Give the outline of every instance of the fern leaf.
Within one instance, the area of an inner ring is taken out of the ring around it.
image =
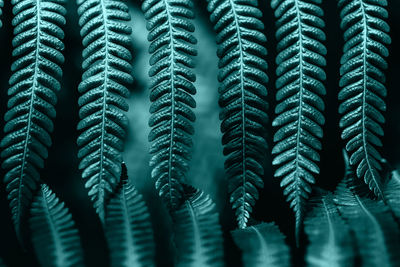
[[[344,31],[344,37],[345,43],[341,60],[341,73],[339,98],[342,102],[339,107],[339,112],[342,116],[339,126],[343,128],[342,139],[347,140],[346,149],[350,154],[350,164],[356,167],[356,173],[359,178],[363,177],[365,182],[376,195],[382,197],[382,182],[379,172],[382,168],[380,162],[382,158],[376,147],[382,146],[380,138],[384,133],[381,125],[385,120],[382,114],[386,109],[386,105],[383,99],[386,95],[385,80],[385,75],[383,71],[387,66],[385,59],[389,53],[386,47],[391,41],[389,30],[389,26],[384,20],[389,16],[385,8],[387,4],[386,0],[342,0],[338,2],[341,9],[341,27]]]
[[[168,207],[174,211],[182,202],[183,190],[181,183],[185,182],[185,176],[187,172],[191,155],[192,141],[191,136],[194,132],[193,123],[195,119],[195,115],[192,109],[197,105],[193,97],[196,91],[193,84],[196,78],[193,71],[194,63],[193,57],[198,54],[194,46],[198,42],[193,35],[194,29],[192,22],[194,16],[192,0],[144,0],[142,7],[147,22],[148,36],[150,43],[149,50],[151,54],[149,75],[151,79],[150,92],[150,99],[152,103],[150,108],[151,116],[149,120],[150,131],[149,138],[151,145],[150,151],[152,155],[150,163],[152,170],[152,176],[156,181],[156,187],[160,195]]]
[[[335,201],[339,208],[340,212],[347,222],[352,230],[355,234],[357,246],[360,254],[362,266],[399,266],[400,262],[400,258],[398,253],[400,250],[400,231],[388,207],[384,204],[382,200],[377,201],[359,195],[364,195],[366,190],[360,189],[351,182],[352,177],[347,177],[338,187],[335,194]]]
[[[305,232],[308,237],[310,243],[307,248],[306,258],[307,266],[313,266],[318,267],[327,266],[325,267],[355,266],[355,261],[356,249],[355,249],[353,237],[350,231],[350,228],[342,218],[334,202],[332,193],[321,192],[314,198],[310,200],[310,202],[312,209],[307,215],[304,222],[305,228]]]
[[[54,128],[52,120],[56,114],[55,105],[57,101],[56,92],[61,89],[60,81],[63,72],[60,66],[65,60],[61,52],[64,48],[62,40],[64,38],[63,27],[66,23],[65,18],[66,10],[63,6],[64,0],[12,0],[14,17],[12,21],[14,29],[13,50],[14,62],[11,67],[12,75],[9,81],[10,87],[8,91],[9,98],[7,106],[8,110],[4,116],[6,123],[4,127],[5,136],[1,142],[2,151],[1,156],[4,160],[2,166],[6,171],[4,178],[13,219],[18,238],[22,241],[22,234],[32,198],[32,193],[37,187],[39,179],[39,171],[44,165],[44,161],[48,155],[48,148],[52,143],[50,134]]]
[[[101,220],[104,220],[105,201],[117,185],[120,179],[123,144],[123,140],[125,136],[128,122],[125,112],[129,109],[125,99],[129,94],[127,86],[133,82],[131,61],[132,57],[130,50],[131,42],[130,34],[132,29],[124,23],[130,19],[127,5],[121,0],[78,0],[78,11],[83,47],[84,45],[82,67],[84,72],[78,89],[81,95],[79,99],[80,110],[79,115],[81,120],[77,127],[81,132],[77,142],[80,148],[78,156],[81,160],[79,168],[83,170],[82,177],[87,180],[85,185],[89,190],[89,195]]]
[[[49,188],[47,185],[42,185],[34,199],[31,209],[31,217],[29,221],[32,235],[32,241],[36,254],[41,266],[57,267],[78,266],[84,266],[83,259],[83,253],[80,242],[79,234],[71,215],[63,202],[61,202]]]
[[[185,199],[181,207],[172,213],[172,217],[174,224],[175,236],[174,240],[177,248],[177,266],[224,266],[223,255],[223,239],[217,211],[215,205],[209,196],[202,191],[184,185]]]
[[[327,78],[323,68],[326,64],[325,56],[327,51],[323,44],[325,40],[323,15],[323,11],[320,6],[322,0],[272,0],[271,5],[275,11],[276,23],[276,37],[278,41],[277,49],[279,53],[276,59],[278,66],[276,72],[278,77],[276,83],[277,92],[276,97],[278,103],[275,109],[277,115],[272,124],[278,128],[274,136],[274,146],[271,152],[274,156],[273,165],[279,166],[275,173],[275,177],[281,178],[281,187],[285,187],[284,192],[291,207],[295,211],[296,223],[296,238],[298,238],[304,215],[305,203],[311,191],[311,185],[315,183],[315,175],[319,174],[319,168],[318,164],[320,157],[318,152],[321,148],[321,139],[323,135],[322,125],[325,121],[323,113],[324,103],[322,97],[326,92],[323,81]]]
[[[279,267],[290,266],[290,257],[289,248],[285,242],[285,237],[274,223],[263,223],[252,226],[249,226],[244,229],[238,229],[232,232],[232,236],[236,245],[242,250],[242,261],[245,267],[251,267],[274,266]]]
[[[219,64],[219,69],[218,79],[220,83],[219,92],[219,104],[221,108],[220,116],[221,124],[223,152],[226,157],[225,168],[229,183],[230,201],[235,212],[239,228],[245,228],[248,222],[252,208],[259,196],[258,189],[263,187],[264,166],[267,149],[265,127],[268,120],[267,112],[268,106],[266,99],[267,91],[265,84],[269,81],[266,74],[267,64],[264,58],[267,52],[265,47],[266,37],[262,32],[264,26],[261,20],[262,13],[257,7],[257,1],[253,0],[248,1],[234,0],[208,0],[208,9],[217,37]]]
[[[110,252],[111,266],[154,266],[154,247],[153,232],[149,212],[143,199],[136,189],[129,181],[125,164],[122,164],[121,179],[119,187],[116,192],[111,198],[106,208],[105,227],[105,232],[108,242]]]

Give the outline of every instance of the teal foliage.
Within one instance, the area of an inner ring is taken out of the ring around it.
[[[341,60],[340,75],[341,73],[339,99],[341,103],[338,110],[342,116],[339,126],[343,128],[342,139],[346,140],[346,149],[350,154],[350,164],[355,166],[357,177],[362,178],[372,191],[378,196],[383,197],[382,179],[379,173],[382,168],[380,162],[382,158],[376,147],[383,146],[380,138],[384,133],[381,125],[385,120],[383,113],[386,109],[386,105],[383,99],[387,94],[385,86],[385,75],[383,71],[387,68],[386,58],[389,52],[386,46],[392,41],[388,34],[389,26],[385,21],[389,15],[385,8],[387,4],[387,0],[341,0],[338,4],[341,10],[340,14],[345,43]]]
[[[85,186],[89,191],[89,195],[101,220],[104,220],[105,201],[118,184],[120,178],[123,144],[128,122],[125,112],[129,109],[125,99],[129,94],[128,86],[133,82],[131,61],[132,57],[130,50],[131,46],[131,28],[125,24],[130,18],[127,5],[121,0],[78,0],[78,6],[79,24],[81,28],[82,43],[84,47],[82,67],[83,71],[82,80],[78,89],[81,95],[78,102],[80,108],[79,113],[80,121],[77,127],[81,132],[77,142],[80,148],[78,156],[81,160],[79,168],[83,170],[82,177],[87,180]]]
[[[4,5],[4,1],[2,0],[0,0],[0,18],[2,14],[2,9]],[[1,28],[3,24],[1,20],[0,21],[0,28]]]
[[[219,222],[219,215],[216,209],[215,205],[210,197],[202,191],[185,185],[184,184],[185,200],[179,209],[171,213],[174,224],[174,240],[177,250],[176,252],[177,258],[176,266],[188,267],[207,266],[213,267],[224,266],[224,253],[222,231]]]
[[[384,187],[384,191],[383,191],[385,199],[388,205],[392,211],[399,225],[400,225],[400,175],[398,170],[393,170],[386,183]]]
[[[194,28],[192,21],[194,17],[192,0],[145,0],[141,6],[147,21],[149,48],[151,54],[149,75],[151,79],[150,86],[150,99],[152,103],[150,109],[151,116],[148,123],[151,129],[148,139],[151,143],[150,153],[152,154],[150,164],[152,168],[152,178],[156,180],[156,188],[169,209],[174,210],[183,202],[183,189],[182,185],[185,181],[185,177],[189,167],[189,161],[191,157],[192,137],[194,130],[193,124],[195,120],[193,109],[196,105],[193,95],[196,91],[194,84],[196,77],[193,70],[194,64],[194,56],[198,55],[195,46],[198,40],[193,36]]]
[[[105,227],[105,233],[108,243],[111,261],[111,266],[154,266],[154,243],[152,226],[148,210],[143,198],[129,180],[127,176],[127,172],[125,164],[123,164],[121,174],[120,184],[116,189],[115,194],[111,198],[106,208]]]
[[[307,266],[324,267],[356,266],[356,252],[355,241],[349,226],[341,216],[337,207],[334,202],[333,194],[325,192],[321,190],[315,197],[311,199],[309,204],[310,210],[305,217],[304,226],[304,230],[309,242],[305,258]]]
[[[365,185],[361,185],[354,181],[355,177],[354,172],[350,172],[339,185],[336,190],[335,197],[335,202],[339,209],[340,213],[349,225],[355,236],[359,258],[361,262],[361,266],[398,266],[400,263],[400,256],[398,252],[400,249],[400,230],[393,217],[388,206],[381,200],[373,200],[368,197],[369,192]]]
[[[276,60],[277,66],[276,73],[278,77],[276,81],[276,99],[278,103],[275,109],[276,116],[272,125],[278,128],[274,136],[274,145],[272,152],[274,156],[273,165],[279,166],[275,173],[275,177],[281,178],[281,187],[285,187],[284,194],[295,213],[296,221],[296,235],[298,239],[300,229],[304,214],[305,203],[312,189],[311,185],[315,183],[315,177],[320,171],[318,164],[320,157],[318,152],[322,147],[320,139],[324,136],[322,126],[325,121],[323,113],[325,106],[322,97],[326,92],[323,81],[327,78],[323,68],[326,64],[325,56],[327,51],[323,43],[325,39],[323,15],[323,11],[320,6],[322,0],[273,0],[270,5],[275,10],[277,47],[278,53]]]
[[[263,180],[265,160],[267,150],[266,131],[268,102],[266,102],[267,90],[265,86],[268,81],[266,73],[267,65],[265,58],[267,51],[265,47],[266,38],[263,32],[264,26],[261,20],[262,13],[257,7],[257,1],[229,0],[208,0],[208,9],[217,37],[219,64],[219,70],[218,79],[220,83],[219,92],[219,104],[222,108],[220,114],[222,136],[223,152],[226,157],[225,168],[229,183],[230,201],[235,212],[239,228],[245,228],[247,224],[254,205],[259,196],[258,188],[263,188]]]
[[[279,227],[272,223],[260,223],[260,224],[249,226],[244,229],[237,229],[232,232],[232,236],[236,244],[242,252],[242,258],[243,266],[248,267],[257,267],[268,266],[285,267],[290,266],[290,252],[289,248],[285,242],[285,236],[280,232]]]
[[[65,48],[62,40],[64,36],[63,28],[66,22],[65,18],[66,10],[63,6],[64,0],[12,0],[14,19],[13,17],[14,37],[12,42],[14,62],[11,67],[12,75],[10,79],[8,92],[9,98],[7,106],[8,110],[4,117],[6,123],[4,127],[5,136],[1,142],[2,151],[1,156],[4,160],[2,166],[6,171],[4,178],[12,215],[18,238],[22,241],[26,216],[30,206],[34,191],[37,187],[40,177],[39,170],[44,167],[44,161],[48,155],[48,148],[52,143],[50,134],[54,128],[52,120],[56,115],[55,105],[57,101],[56,92],[61,89],[60,81],[62,74],[61,64],[65,61],[61,51]]]
[[[79,234],[71,215],[63,202],[60,202],[56,195],[51,191],[47,185],[42,184],[35,197],[31,209],[31,216],[29,221],[32,241],[38,259],[42,267],[55,267],[84,266],[83,257],[83,252],[81,247]]]

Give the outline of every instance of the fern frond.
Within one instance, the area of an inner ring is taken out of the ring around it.
[[[278,41],[277,49],[279,53],[275,60],[278,65],[276,72],[278,77],[276,83],[277,92],[276,97],[278,103],[275,109],[276,117],[271,125],[278,127],[274,137],[274,146],[271,152],[274,156],[273,165],[279,166],[275,173],[275,177],[281,178],[281,187],[285,187],[284,192],[291,207],[295,211],[296,223],[296,238],[298,238],[304,215],[305,204],[312,189],[311,185],[315,183],[315,176],[319,174],[319,168],[318,164],[320,157],[318,152],[321,148],[321,139],[323,135],[322,125],[326,122],[323,113],[325,105],[322,97],[326,92],[323,82],[326,78],[324,70],[326,63],[325,56],[327,52],[323,42],[325,41],[323,11],[320,6],[322,0],[272,0],[271,5],[275,11],[276,23],[276,37]]]
[[[208,9],[217,37],[219,64],[219,69],[218,79],[220,83],[219,92],[219,104],[221,108],[220,116],[221,124],[223,152],[226,157],[225,168],[229,183],[230,201],[235,212],[239,228],[245,228],[247,224],[254,205],[259,196],[258,189],[263,187],[264,164],[267,150],[266,135],[266,126],[268,119],[267,113],[268,105],[266,101],[267,91],[265,86],[268,81],[266,73],[267,64],[264,58],[267,53],[265,46],[266,38],[262,32],[264,26],[261,20],[262,14],[257,7],[257,0],[208,0]]]
[[[101,220],[104,220],[105,201],[117,185],[120,179],[123,144],[123,140],[125,136],[128,122],[125,112],[129,109],[125,99],[129,94],[127,86],[133,82],[131,61],[132,57],[130,50],[131,42],[130,34],[132,29],[124,23],[130,20],[128,8],[123,0],[78,0],[78,11],[83,47],[84,45],[82,67],[84,72],[78,89],[81,95],[79,99],[80,110],[79,115],[81,119],[77,127],[81,132],[77,142],[80,148],[78,156],[81,160],[79,168],[83,170],[82,177],[87,180],[85,186],[89,191],[89,195]]]
[[[133,185],[129,181],[125,164],[122,164],[121,179],[119,187],[116,192],[111,198],[106,208],[105,227],[105,234],[107,239],[110,252],[111,266],[154,266],[154,245],[153,232],[149,213],[146,205],[142,197]]]
[[[12,0],[14,17],[12,23],[14,28],[13,51],[14,61],[11,67],[12,75],[9,81],[10,87],[8,91],[9,98],[7,106],[8,110],[4,116],[6,123],[4,127],[5,136],[0,144],[3,149],[1,153],[3,160],[2,166],[6,171],[4,178],[13,219],[18,238],[22,241],[22,233],[31,202],[33,192],[37,187],[39,179],[39,170],[44,167],[44,161],[48,155],[48,148],[52,143],[50,134],[54,128],[52,120],[56,115],[55,105],[57,101],[56,92],[61,89],[60,81],[63,72],[60,66],[65,60],[61,52],[64,48],[62,40],[64,36],[63,28],[66,22],[65,18],[66,10],[63,6],[64,0]]]
[[[383,191],[380,173],[381,167],[380,161],[382,157],[376,147],[383,146],[380,138],[384,133],[381,125],[385,120],[382,112],[386,110],[386,105],[383,99],[386,95],[384,68],[388,68],[385,58],[390,54],[386,46],[392,41],[388,34],[389,26],[385,21],[389,15],[385,8],[387,4],[386,0],[339,0],[339,6],[341,10],[341,27],[344,32],[345,43],[341,60],[341,73],[339,98],[342,102],[339,107],[339,112],[342,116],[339,126],[343,128],[342,139],[347,140],[346,149],[350,154],[350,164],[356,167],[357,177],[362,178],[372,191],[378,196],[383,197]]]
[[[219,217],[215,205],[209,196],[200,190],[184,185],[185,199],[180,208],[171,213],[174,224],[175,244],[177,248],[177,266],[224,266],[223,255],[223,240],[221,227],[219,223]]]
[[[322,192],[310,200],[311,211],[306,215],[304,224],[305,228],[304,229],[310,243],[307,248],[306,258],[307,266],[323,267],[324,266],[328,267],[355,266],[356,249],[354,245],[354,239],[350,231],[350,228],[340,215],[338,209],[335,204],[331,193]]]
[[[285,237],[274,223],[262,223],[253,226],[249,226],[244,229],[238,229],[232,232],[232,236],[235,243],[242,251],[242,261],[245,267],[253,267],[274,266],[279,267],[290,266],[290,255],[289,248],[285,242]]]
[[[193,57],[198,54],[194,46],[198,42],[193,35],[194,27],[192,20],[194,16],[192,0],[144,0],[142,7],[147,22],[149,49],[151,55],[149,76],[151,77],[150,96],[151,103],[149,125],[151,129],[149,136],[151,144],[150,152],[152,155],[150,163],[152,170],[152,176],[156,181],[156,187],[165,203],[172,210],[176,209],[182,202],[183,190],[181,183],[185,182],[185,178],[191,156],[192,140],[191,136],[194,132],[193,122],[195,121],[195,115],[192,109],[197,105],[193,97],[196,91],[194,84],[196,77],[193,71],[194,63]]]
[[[29,221],[32,235],[32,241],[36,254],[41,266],[57,267],[78,266],[84,266],[83,257],[83,252],[81,247],[79,234],[71,215],[64,203],[59,200],[47,185],[42,184],[40,189],[34,199],[31,209],[31,217]]]
[[[0,17],[2,16],[2,9],[4,6],[4,1],[2,0],[0,0]],[[1,29],[2,26],[2,22],[0,18],[0,27]]]
[[[382,200],[376,201],[359,195],[364,195],[366,188],[361,190],[351,182],[354,177],[347,177],[338,187],[335,194],[335,201],[341,214],[347,222],[351,229],[355,234],[357,246],[360,254],[362,266],[399,266],[400,262],[399,252],[400,250],[400,231],[388,207],[384,204]]]

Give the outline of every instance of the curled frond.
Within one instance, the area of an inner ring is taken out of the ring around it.
[[[55,105],[57,101],[56,92],[61,89],[60,81],[62,74],[61,64],[65,61],[61,51],[65,48],[62,41],[64,37],[63,28],[66,22],[65,18],[66,10],[63,6],[65,0],[12,0],[14,17],[12,23],[14,30],[14,37],[12,42],[14,62],[11,67],[12,75],[9,82],[7,112],[4,117],[6,123],[4,127],[5,136],[0,144],[3,149],[1,153],[3,160],[2,166],[6,171],[4,178],[12,215],[18,238],[22,241],[23,226],[31,203],[33,193],[36,189],[39,182],[39,170],[44,167],[44,161],[48,155],[48,148],[52,143],[50,134],[54,129],[53,120],[56,115]]]
[[[305,204],[311,191],[311,187],[315,182],[315,177],[320,171],[318,164],[320,157],[318,152],[322,148],[320,139],[324,136],[322,127],[325,121],[323,113],[325,106],[322,96],[326,94],[323,82],[326,78],[324,70],[326,63],[325,56],[327,51],[323,43],[326,37],[323,29],[325,24],[322,18],[324,13],[320,6],[322,0],[272,0],[271,5],[275,11],[276,23],[276,37],[278,41],[276,62],[278,66],[276,72],[278,77],[276,83],[277,92],[276,97],[278,103],[275,109],[276,117],[273,122],[273,126],[278,127],[274,137],[274,146],[272,150],[274,157],[273,164],[278,166],[274,177],[282,178],[280,187],[284,187],[284,192],[291,207],[295,211],[296,223],[296,238],[299,238],[299,233],[304,215]]]
[[[241,249],[243,266],[248,267],[257,267],[270,266],[283,267],[290,266],[290,253],[289,248],[285,242],[285,237],[274,223],[262,223],[257,225],[249,226],[244,229],[237,229],[232,232],[232,236],[236,245]]]
[[[38,259],[42,267],[57,267],[84,266],[83,253],[81,246],[79,234],[71,215],[64,203],[59,201],[55,194],[50,190],[48,186],[43,184],[36,195],[31,208],[31,217],[29,221],[32,235],[32,242]]]
[[[196,91],[194,84],[196,77],[193,71],[194,63],[193,57],[198,54],[195,45],[197,41],[193,35],[194,27],[192,21],[194,14],[192,0],[144,0],[142,7],[147,22],[149,49],[151,55],[149,76],[151,77],[150,96],[151,103],[149,125],[151,129],[149,136],[151,144],[150,152],[152,155],[150,163],[152,170],[152,176],[156,181],[156,187],[168,208],[174,210],[181,204],[183,193],[182,183],[185,182],[185,176],[189,167],[189,161],[191,157],[192,137],[194,130],[193,124],[195,120],[193,109],[196,105],[193,95]]]
[[[142,197],[136,189],[130,182],[127,176],[127,172],[125,164],[123,164],[121,174],[120,184],[116,191],[112,196],[106,208],[105,225],[105,234],[107,239],[110,252],[111,264],[112,267],[121,266],[129,267],[132,266],[154,266],[154,243],[153,232],[149,213],[146,205]]]
[[[340,75],[341,73],[339,99],[342,102],[339,107],[339,112],[342,116],[339,127],[343,128],[342,139],[346,141],[346,149],[350,154],[350,164],[356,168],[357,177],[362,178],[372,191],[379,197],[383,196],[383,190],[380,172],[382,168],[380,162],[382,158],[377,148],[383,146],[380,138],[384,133],[381,125],[386,121],[382,113],[386,110],[386,105],[383,99],[386,95],[384,70],[388,67],[385,59],[389,53],[387,46],[392,41],[388,34],[389,26],[385,21],[389,15],[385,8],[387,4],[387,0],[339,0],[339,6],[341,10],[341,27],[344,32],[345,43],[341,60]]]
[[[208,0],[208,9],[217,37],[219,64],[219,69],[218,79],[220,83],[219,90],[219,104],[221,108],[220,116],[221,124],[223,152],[226,157],[225,168],[229,183],[230,201],[235,212],[238,226],[245,229],[254,205],[259,196],[258,190],[264,186],[263,180],[265,159],[267,151],[266,134],[266,126],[268,119],[267,113],[268,105],[266,101],[267,91],[265,86],[269,79],[266,74],[267,66],[265,59],[267,52],[265,46],[266,38],[263,32],[264,26],[261,20],[262,14],[258,8],[256,0]]]
[[[128,105],[125,100],[129,93],[127,86],[133,82],[131,61],[132,57],[130,50],[131,44],[131,28],[125,24],[130,18],[128,7],[123,0],[78,0],[78,10],[80,31],[84,48],[82,65],[83,71],[82,80],[78,89],[81,95],[78,102],[80,107],[79,116],[81,120],[77,127],[81,132],[77,142],[80,148],[78,156],[81,160],[79,168],[83,170],[82,177],[87,180],[85,186],[89,191],[89,195],[101,220],[104,221],[104,214],[105,202],[109,195],[118,184],[121,172],[120,164],[122,160],[121,153],[123,149],[123,141],[128,123],[125,113],[128,109]]]
[[[179,209],[172,213],[172,217],[174,224],[175,244],[177,248],[177,266],[193,267],[202,266],[206,266],[215,267],[224,265],[223,256],[223,240],[221,227],[219,223],[219,217],[215,205],[209,196],[202,191],[188,186],[184,186],[185,196],[185,200]]]

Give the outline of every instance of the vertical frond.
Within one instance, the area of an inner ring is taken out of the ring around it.
[[[208,9],[217,37],[219,64],[219,69],[218,79],[220,83],[219,89],[219,104],[221,108],[220,116],[221,124],[223,152],[226,157],[225,164],[225,169],[229,184],[230,201],[235,212],[238,226],[245,229],[254,205],[259,196],[258,190],[264,186],[263,180],[265,160],[267,151],[266,132],[268,102],[266,102],[267,90],[265,86],[269,80],[266,74],[267,66],[265,59],[267,52],[265,46],[266,38],[263,32],[264,26],[261,20],[262,14],[258,8],[256,0],[208,0]]]
[[[121,167],[123,144],[128,122],[125,112],[129,109],[125,99],[129,94],[128,86],[133,82],[131,61],[132,57],[130,50],[131,44],[131,28],[125,24],[130,20],[129,10],[124,0],[77,0],[80,30],[84,47],[82,67],[83,71],[82,80],[78,89],[81,95],[78,102],[80,108],[79,113],[80,121],[77,127],[81,132],[77,142],[80,149],[78,155],[81,160],[79,167],[82,171],[82,177],[87,180],[85,186],[89,191],[89,195],[101,220],[104,221],[104,215],[105,201],[118,184],[121,172]]]

